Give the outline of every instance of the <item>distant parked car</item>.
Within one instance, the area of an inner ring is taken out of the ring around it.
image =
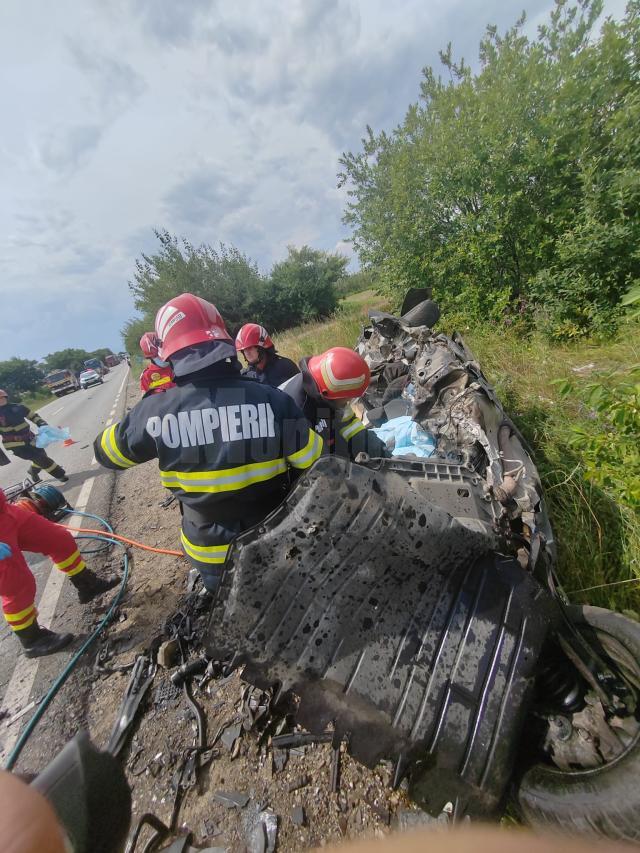
[[[89,369],[82,372],[79,379],[81,388],[85,390],[92,385],[103,384],[102,376],[94,369]]]

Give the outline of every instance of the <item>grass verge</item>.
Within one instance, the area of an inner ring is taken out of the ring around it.
[[[640,520],[637,508],[624,502],[615,483],[606,489],[588,477],[586,457],[570,442],[576,426],[594,432],[604,428],[580,391],[601,374],[618,374],[622,382],[630,365],[640,362],[639,323],[630,322],[622,326],[617,336],[606,343],[588,340],[562,344],[551,343],[539,335],[525,336],[516,330],[486,326],[460,328],[506,408],[531,445],[543,483],[558,546],[559,578],[573,601],[622,610],[640,611],[640,565]],[[279,351],[295,360],[337,345],[353,347],[370,308],[386,308],[384,299],[370,291],[345,298],[340,311],[328,320],[291,329],[276,338]],[[640,472],[621,465],[617,475],[621,482],[640,477]],[[554,380],[571,379],[574,390],[563,396]],[[440,324],[446,328],[446,317]]]
[[[47,391],[42,391],[36,392],[22,396],[20,402],[32,410],[36,410],[57,399],[55,395]]]

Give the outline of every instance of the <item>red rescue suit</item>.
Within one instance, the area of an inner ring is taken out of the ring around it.
[[[35,604],[36,584],[34,576],[21,552],[28,551],[49,556],[59,570],[69,577],[77,576],[87,568],[79,552],[76,541],[66,528],[46,519],[35,512],[8,502],[4,493],[0,488],[0,541],[11,547],[12,555],[0,560],[0,594],[4,614],[10,628],[16,632],[26,629],[35,622],[37,615]]]
[[[150,393],[156,393],[164,391],[175,386],[173,371],[170,365],[162,366],[158,366],[152,363],[144,369],[140,376],[140,385],[143,395]]]

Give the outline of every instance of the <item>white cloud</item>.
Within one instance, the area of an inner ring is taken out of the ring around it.
[[[418,94],[421,67],[438,64],[438,50],[452,40],[455,54],[473,63],[485,24],[511,25],[520,11],[501,0],[402,0],[392,4],[384,0],[247,0],[239,5],[212,0],[117,0],[37,4],[37,12],[17,0],[0,3],[0,114],[4,119],[0,150],[0,300],[0,359],[13,355],[36,356],[67,346],[119,346],[118,331],[134,310],[127,285],[137,255],[154,250],[153,228],[166,228],[195,242],[233,243],[266,270],[285,255],[289,243],[353,254],[341,216],[346,195],[335,186],[341,151],[358,149],[367,123],[378,129],[395,127]],[[526,0],[532,34],[553,0]],[[607,0],[606,9],[621,15],[623,0]]]

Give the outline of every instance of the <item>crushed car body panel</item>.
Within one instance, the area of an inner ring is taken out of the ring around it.
[[[538,657],[553,616],[549,596],[513,558],[496,556],[500,541],[488,510],[482,508],[482,485],[472,472],[441,463],[376,460],[361,466],[336,457],[324,457],[298,482],[284,503],[260,526],[241,535],[231,547],[222,582],[208,625],[207,650],[212,657],[246,664],[244,678],[264,688],[276,682],[301,698],[296,719],[314,733],[333,723],[338,736],[348,736],[352,755],[372,767],[380,758],[419,763],[419,800],[436,813],[446,800],[457,799],[467,814],[487,814],[496,809],[508,782]]]

